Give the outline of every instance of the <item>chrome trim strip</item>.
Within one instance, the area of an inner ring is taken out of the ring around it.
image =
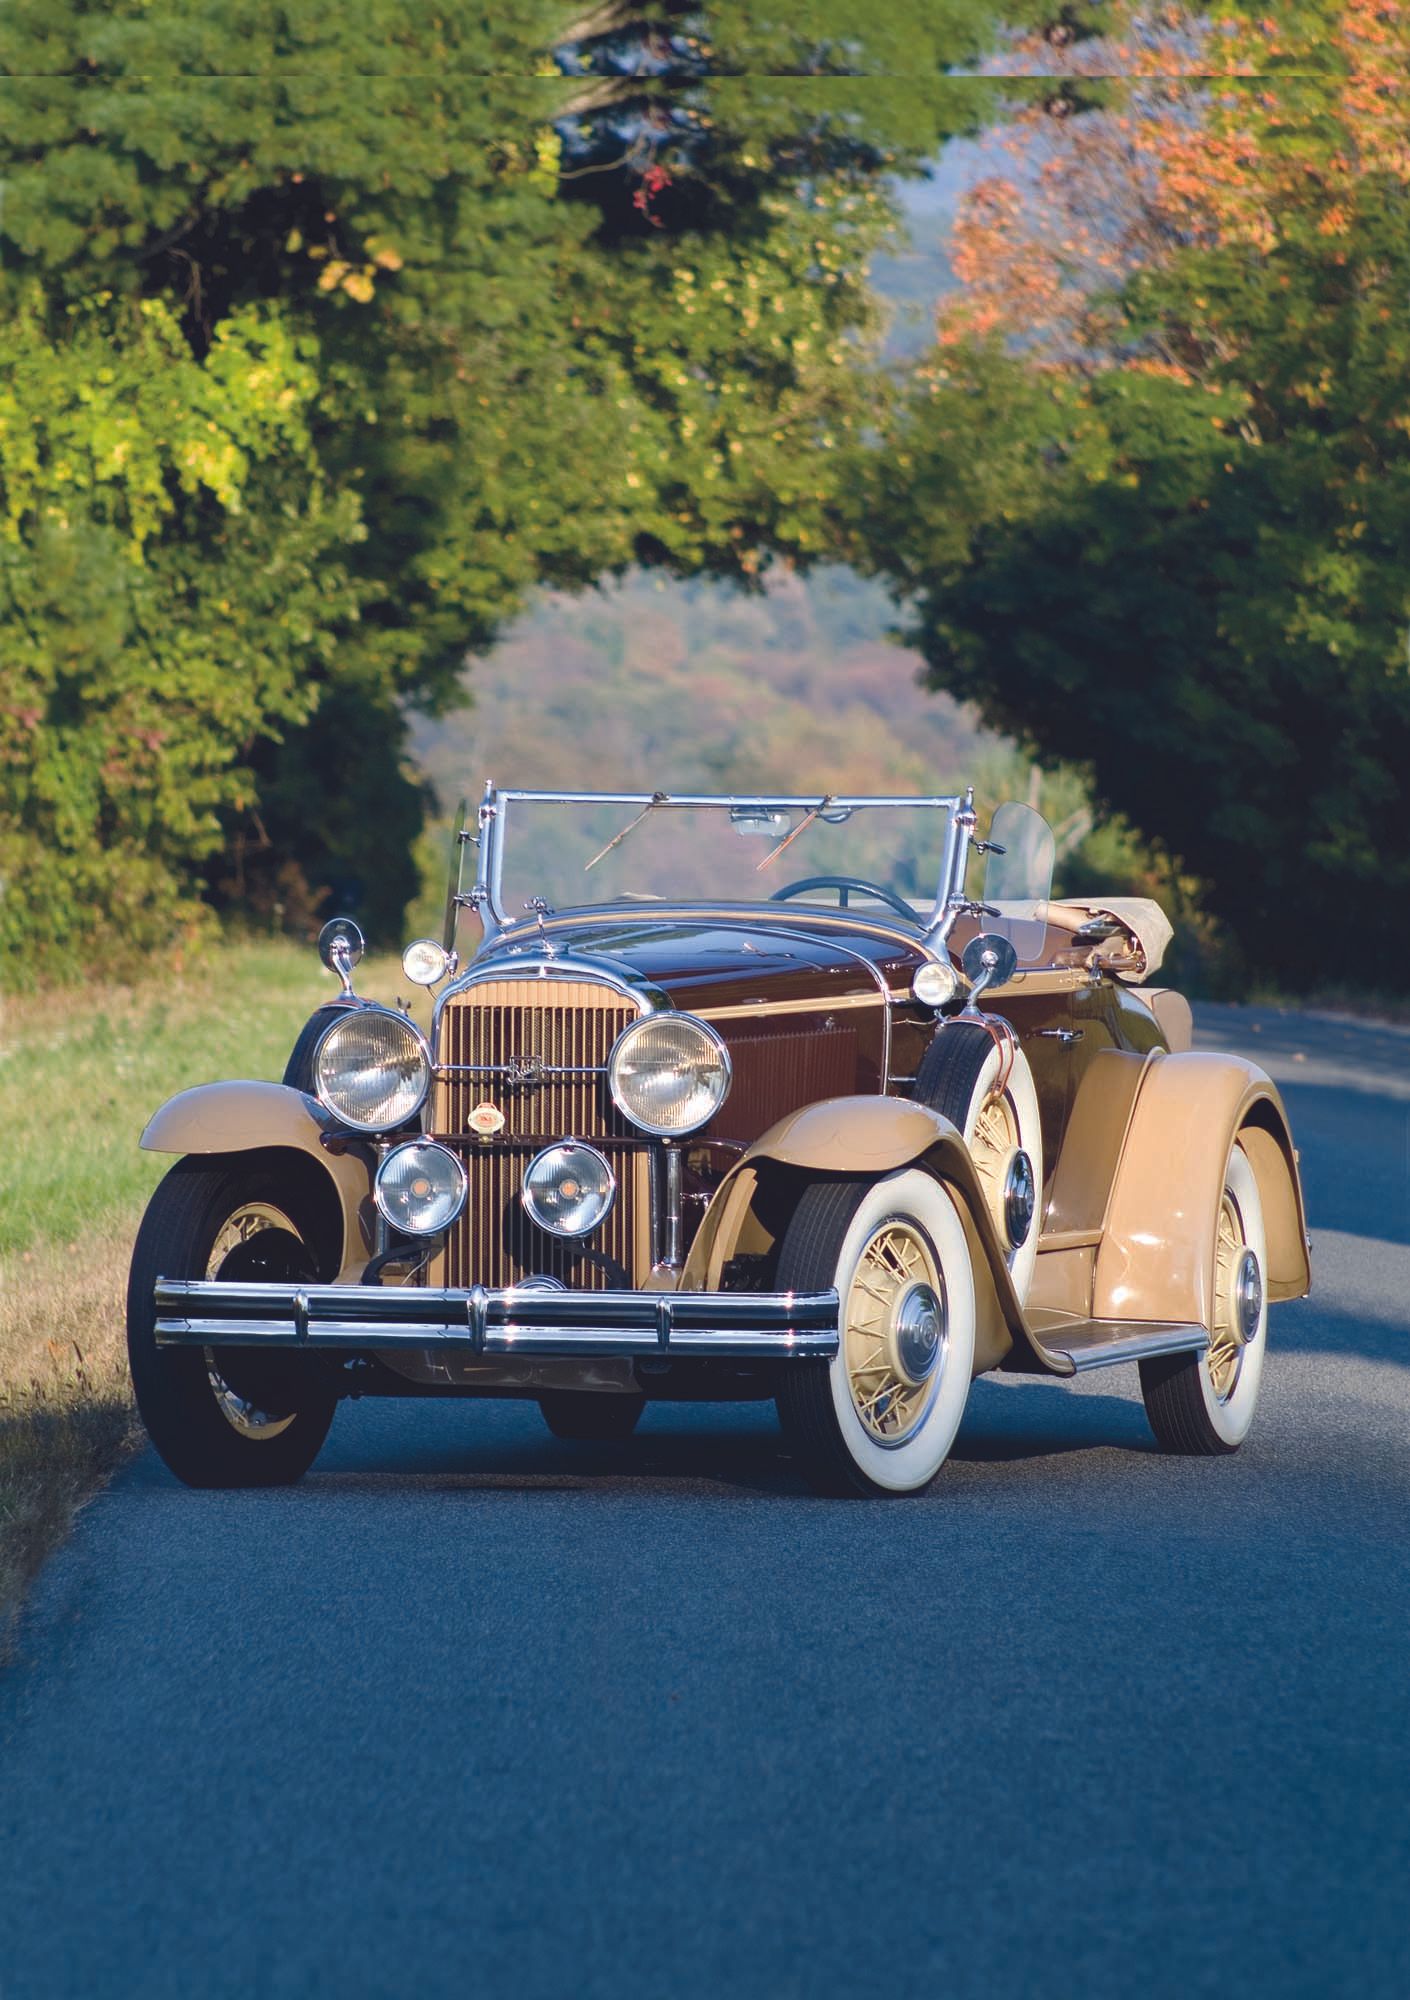
[[[763,1013],[769,1016],[800,1013],[830,1014],[841,1010],[885,1004],[880,993],[857,994],[829,997],[825,995],[804,999],[772,1000],[764,996],[751,1001],[711,1008],[703,1007],[691,1009],[693,1017],[706,1021],[757,1018]]]
[[[728,1358],[829,1358],[837,1352],[840,1305],[836,1290],[801,1293],[562,1292],[520,1288],[447,1291],[411,1286],[316,1286],[159,1279],[155,1288],[158,1345],[226,1345],[358,1349],[392,1346],[445,1346],[496,1355],[681,1353]]]
[[[766,810],[798,810],[878,808],[958,810],[963,802],[960,796],[916,795],[767,795],[756,793],[733,795],[709,794],[676,794],[507,789],[495,789],[492,796],[499,802],[636,806],[657,805],[660,809],[757,807]]]

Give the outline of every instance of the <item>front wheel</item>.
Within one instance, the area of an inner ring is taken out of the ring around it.
[[[806,1190],[783,1237],[777,1279],[779,1290],[837,1289],[841,1303],[839,1353],[830,1361],[789,1362],[781,1373],[777,1401],[782,1427],[805,1476],[817,1492],[837,1496],[915,1494],[930,1484],[948,1456],[966,1405],[975,1355],[975,1292],[965,1229],[951,1194],[929,1174],[912,1168],[877,1182],[840,1179],[817,1181]]]
[[[161,1347],[156,1343],[154,1289],[158,1278],[317,1282],[320,1274],[319,1209],[296,1173],[254,1164],[193,1160],[179,1162],[159,1185],[146,1210],[134,1249],[128,1288],[128,1352],[138,1409],[157,1452],[180,1480],[199,1488],[264,1487],[292,1484],[312,1465],[331,1424],[337,1397],[319,1375],[320,1357],[279,1351]]]
[[[1221,1199],[1214,1254],[1214,1293],[1209,1345],[1202,1355],[1179,1354],[1141,1362],[1140,1381],[1148,1420],[1163,1450],[1184,1455],[1219,1455],[1237,1450],[1250,1428],[1258,1396],[1267,1338],[1266,1235],[1256,1176],[1243,1149],[1235,1143],[1229,1157]]]

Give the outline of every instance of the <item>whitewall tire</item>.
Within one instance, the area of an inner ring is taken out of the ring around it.
[[[1249,1431],[1258,1399],[1267,1341],[1266,1234],[1256,1176],[1243,1150],[1236,1142],[1230,1153],[1216,1226],[1213,1312],[1209,1348],[1201,1355],[1177,1355],[1141,1363],[1141,1386],[1148,1418],[1163,1450],[1189,1455],[1214,1455],[1236,1451]]]
[[[839,1178],[814,1182],[805,1192],[785,1233],[776,1280],[781,1290],[836,1287],[841,1301],[839,1354],[829,1362],[794,1362],[782,1368],[777,1400],[783,1427],[805,1476],[816,1491],[839,1496],[915,1494],[929,1485],[946,1460],[963,1416],[973,1370],[975,1342],[975,1287],[964,1226],[951,1193],[923,1169],[909,1169],[875,1182]]]

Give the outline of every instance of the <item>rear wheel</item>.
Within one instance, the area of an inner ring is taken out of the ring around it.
[[[1216,1231],[1213,1310],[1209,1346],[1204,1354],[1162,1357],[1140,1363],[1142,1394],[1151,1428],[1164,1451],[1186,1455],[1219,1455],[1237,1450],[1250,1428],[1258,1396],[1267,1337],[1266,1237],[1256,1177],[1245,1153],[1236,1143],[1229,1156]]]
[[[128,1354],[139,1411],[158,1454],[178,1477],[193,1487],[256,1487],[288,1484],[300,1478],[315,1458],[330,1427],[337,1396],[320,1374],[320,1358],[285,1350],[205,1349],[157,1346],[153,1291],[158,1278],[218,1278],[270,1282],[320,1279],[319,1206],[295,1173],[262,1165],[185,1160],[168,1174],[149,1202],[134,1249],[128,1289]]]
[[[841,1303],[839,1354],[832,1360],[789,1362],[782,1371],[776,1400],[786,1437],[813,1489],[835,1496],[914,1494],[926,1488],[944,1463],[963,1416],[973,1368],[975,1329],[974,1284],[963,1224],[950,1193],[927,1173],[912,1168],[878,1182],[839,1179],[816,1182],[806,1190],[783,1238],[777,1279],[779,1290],[837,1289]]]
[[[646,1398],[629,1394],[564,1391],[550,1391],[540,1395],[539,1402],[544,1421],[555,1437],[569,1441],[600,1442],[622,1441],[631,1436],[644,1410]]]
[[[1026,1298],[1036,1263],[1043,1181],[1043,1149],[1037,1097],[1028,1062],[1021,1049],[1001,1029],[997,1035],[980,1022],[953,1020],[940,1028],[923,1058],[914,1087],[914,1097],[952,1121],[966,1141],[1020,1301]]]

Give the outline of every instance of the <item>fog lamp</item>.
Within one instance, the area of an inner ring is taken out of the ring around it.
[[[938,1010],[953,999],[958,989],[958,976],[947,959],[923,964],[915,974],[912,985],[913,996],[924,1005]]]
[[[616,1195],[616,1181],[609,1162],[594,1148],[574,1139],[548,1146],[531,1161],[525,1173],[521,1196],[524,1208],[534,1223],[552,1235],[567,1238],[586,1236],[607,1216]]]
[[[428,988],[434,985],[452,970],[452,956],[436,939],[420,938],[409,944],[402,954],[402,967],[406,976],[412,983]]]
[[[379,1212],[396,1231],[415,1236],[429,1236],[441,1232],[457,1219],[466,1202],[468,1184],[465,1166],[454,1152],[433,1141],[413,1140],[391,1149],[378,1167],[373,1194]]]

